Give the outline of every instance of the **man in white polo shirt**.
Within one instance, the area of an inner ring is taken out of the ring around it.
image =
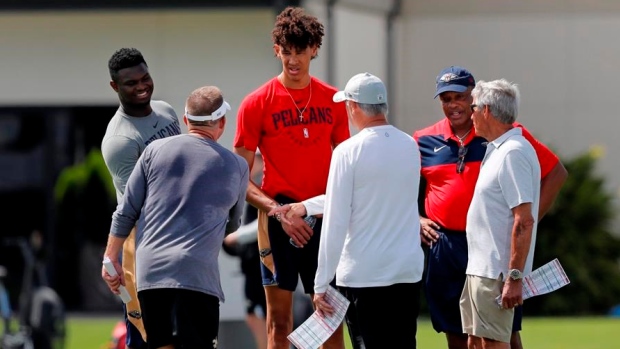
[[[467,277],[460,301],[462,325],[465,332],[469,335],[468,344],[469,348],[510,348],[514,307],[523,304],[522,277],[531,272],[535,245],[540,193],[540,167],[534,148],[522,135],[521,128],[513,126],[518,113],[519,91],[516,85],[502,79],[488,82],[479,81],[473,90],[472,119],[476,134],[489,140],[467,217],[466,231],[468,246],[468,263],[466,271]]]

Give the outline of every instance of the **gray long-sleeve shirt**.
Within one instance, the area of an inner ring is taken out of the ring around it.
[[[144,117],[133,117],[125,113],[121,105],[109,123],[101,145],[102,154],[111,175],[116,192],[117,202],[121,202],[126,183],[139,157],[149,143],[156,139],[164,138],[169,136],[181,134],[181,130],[178,119],[172,107],[167,102],[153,100],[151,103],[152,113]]]
[[[111,234],[118,237],[127,237],[132,229],[137,224],[136,247],[136,278],[138,291],[157,288],[180,288],[198,291],[213,295],[224,301],[224,297],[220,283],[218,257],[225,233],[237,230],[242,216],[249,176],[248,166],[246,161],[214,141],[185,134],[153,141],[140,157],[127,183],[122,201],[113,215]]]

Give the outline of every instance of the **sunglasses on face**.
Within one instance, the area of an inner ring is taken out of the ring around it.
[[[456,166],[456,172],[459,174],[463,172],[465,167],[465,157],[467,153],[468,149],[468,148],[462,145],[460,145],[458,151],[458,160]]]

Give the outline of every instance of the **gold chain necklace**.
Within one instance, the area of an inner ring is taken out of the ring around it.
[[[312,95],[312,81],[310,81],[310,94],[308,100],[308,101],[302,111],[297,106],[297,104],[291,94],[286,87],[282,81],[280,81],[280,82],[291,99],[297,110],[299,114],[300,121],[304,120],[303,119],[303,114],[306,110],[309,105]]]

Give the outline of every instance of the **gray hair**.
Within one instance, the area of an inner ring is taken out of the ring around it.
[[[388,116],[389,108],[388,110],[388,106],[386,103],[380,104],[370,104],[358,103],[359,108],[368,116],[384,115],[386,117]]]
[[[501,79],[487,82],[479,80],[471,93],[477,105],[481,107],[488,106],[491,112],[497,120],[505,124],[511,124],[515,122],[518,114],[518,107],[520,99],[520,93],[517,85],[504,79]]]

